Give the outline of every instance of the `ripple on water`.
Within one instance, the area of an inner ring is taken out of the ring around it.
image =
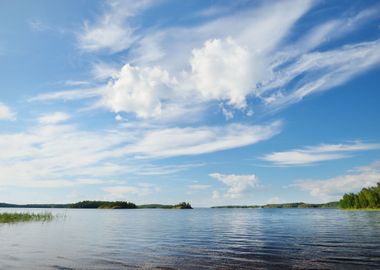
[[[350,269],[365,268],[380,269],[380,212],[360,213],[326,209],[195,209],[191,211],[156,210],[68,210],[56,209],[54,214],[65,214],[66,218],[58,221],[42,224],[37,223],[0,227],[0,263],[6,269],[20,268],[39,269],[269,269]]]

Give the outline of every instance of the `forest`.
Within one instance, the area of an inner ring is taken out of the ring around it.
[[[339,207],[343,209],[380,209],[380,182],[378,182],[376,186],[372,187],[364,188],[359,192],[356,194],[352,193],[348,193],[344,194],[343,198],[339,201]]]

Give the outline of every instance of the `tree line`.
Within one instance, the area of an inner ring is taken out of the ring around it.
[[[372,187],[364,188],[358,193],[356,194],[352,193],[348,193],[344,194],[343,198],[339,201],[339,207],[345,209],[361,209],[365,208],[370,209],[380,209],[380,181],[379,183],[378,181],[377,186]]]

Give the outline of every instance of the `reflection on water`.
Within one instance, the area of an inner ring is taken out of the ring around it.
[[[22,223],[10,225],[0,225],[0,269],[188,269],[329,269],[334,268],[345,269],[371,268],[380,270],[380,212],[353,212],[328,209],[215,209],[169,210],[148,209],[112,210],[56,209],[52,212],[65,217],[46,223]],[[47,209],[32,209],[33,213]],[[14,209],[0,209],[0,211],[14,211]]]

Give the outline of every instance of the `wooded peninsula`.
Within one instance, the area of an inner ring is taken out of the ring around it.
[[[346,193],[343,197],[339,202],[339,207],[342,209],[348,209],[371,210],[380,210],[380,183],[379,181],[375,187],[364,188],[359,192],[357,194],[351,193]]]

